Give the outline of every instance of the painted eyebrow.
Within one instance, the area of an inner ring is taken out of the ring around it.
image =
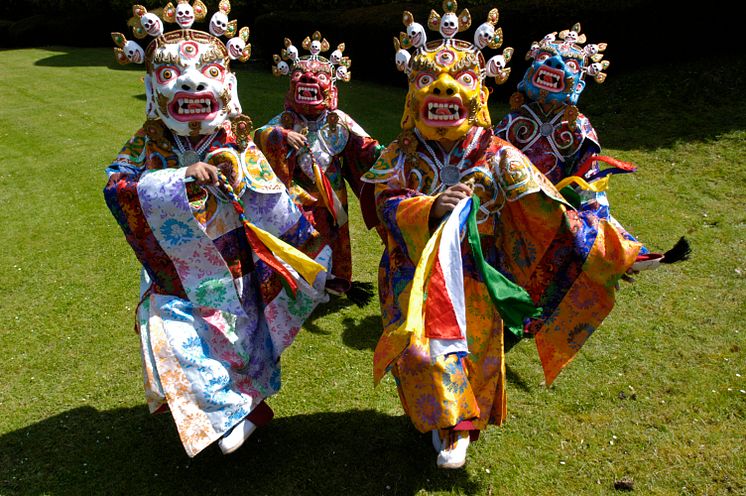
[[[449,71],[452,74],[457,74],[464,71],[469,69],[474,70],[475,67],[478,73],[479,69],[479,66],[477,57],[470,53],[464,55],[457,63],[453,65]]]
[[[166,52],[164,51],[160,51],[155,54],[153,58],[153,65],[160,64],[166,64],[181,65],[179,62],[179,56],[175,54]]]
[[[202,54],[200,56],[199,62],[202,64],[218,61],[223,61],[224,57],[220,51],[213,47],[212,47]]]
[[[456,79],[456,77],[461,75],[467,72],[470,72],[474,74],[475,78],[476,78],[480,77],[478,76],[479,72],[478,69],[468,68],[465,69],[449,71],[449,75],[455,79]]]

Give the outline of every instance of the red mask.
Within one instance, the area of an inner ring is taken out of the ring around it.
[[[300,60],[290,72],[290,85],[285,102],[286,108],[291,109],[297,113],[309,117],[315,117],[325,110],[335,110],[337,106],[337,89],[333,84],[333,78],[332,66],[323,60]]]

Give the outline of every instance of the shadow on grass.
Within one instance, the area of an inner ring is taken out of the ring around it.
[[[506,380],[510,385],[518,388],[523,391],[528,392],[532,390],[528,383],[516,372],[508,365],[506,363]]]
[[[598,133],[602,147],[629,150],[667,148],[682,142],[706,142],[733,131],[746,130],[746,103],[740,82],[746,79],[746,59],[715,56],[707,59],[696,59],[683,63],[662,63],[653,68],[649,67],[608,78],[604,85],[588,84],[578,103],[579,110],[587,115]]]
[[[303,324],[304,329],[314,334],[329,335],[331,332],[318,325],[315,321],[319,320],[328,315],[336,313],[347,307],[354,306],[354,302],[343,296],[339,296],[329,295],[330,299],[329,302],[318,305],[314,311],[310,316]]]
[[[45,67],[90,67],[99,66],[114,70],[123,70],[143,72],[143,65],[135,64],[120,65],[116,60],[111,50],[102,50],[99,48],[81,48],[58,46],[52,46],[47,49],[58,53],[36,61],[34,65]]]
[[[276,418],[270,425],[254,434],[239,451],[229,456],[222,455],[215,443],[191,460],[183,451],[169,414],[151,417],[143,406],[102,411],[89,407],[76,408],[0,437],[0,492],[5,495],[127,494],[249,494],[286,495],[385,494],[412,495],[420,491],[454,490],[459,493],[474,493],[478,488],[465,471],[439,471],[435,466],[435,457],[428,436],[417,433],[405,417],[390,417],[371,410],[322,413]]]
[[[348,317],[343,320],[344,330],[342,334],[342,340],[345,345],[351,348],[359,350],[374,350],[383,331],[381,318],[379,314],[374,314],[358,320]]]
[[[342,340],[346,346],[357,350],[374,349],[382,332],[382,324],[376,295],[374,295],[371,302],[365,308],[370,308],[371,314],[360,318],[346,317],[342,320],[343,329],[342,334]],[[314,334],[327,335],[333,333],[316,323],[325,316],[336,313],[344,309],[355,305],[352,301],[343,296],[330,296],[330,300],[327,304],[319,305],[303,325],[303,329]]]

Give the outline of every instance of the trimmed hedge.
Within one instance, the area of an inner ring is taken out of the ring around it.
[[[721,2],[711,2],[706,10],[699,10],[694,24],[688,16],[683,23],[683,16],[690,12],[671,0],[658,1],[622,0],[611,2],[603,0],[572,1],[568,0],[461,0],[459,9],[468,6],[472,15],[472,28],[460,37],[470,39],[474,29],[486,19],[486,14],[493,5],[500,9],[499,25],[503,28],[507,46],[514,46],[513,77],[497,92],[509,94],[526,66],[524,56],[531,43],[549,32],[568,28],[579,21],[590,42],[607,42],[606,58],[611,62],[610,75],[639,66],[715,52],[737,53],[738,16],[729,14],[730,5],[720,7]],[[351,57],[353,78],[391,83],[403,82],[403,76],[394,69],[392,40],[404,27],[401,21],[402,10],[410,10],[421,24],[425,24],[431,7],[441,12],[441,1],[388,3],[372,0],[285,0],[282,4],[266,1],[232,0],[231,17],[250,27],[254,61],[269,67],[272,54],[281,50],[284,37],[289,37],[299,46],[303,39],[318,29],[334,47],[341,42],[347,44],[345,54]],[[57,45],[76,46],[112,46],[109,32],[118,30],[129,35],[126,23],[133,2],[125,0],[57,0],[52,2],[16,0],[6,0],[0,8],[0,47]],[[164,6],[164,1],[139,0],[149,9]],[[218,0],[204,0],[210,12],[214,12]]]
[[[570,28],[575,22],[579,22],[590,43],[608,42],[605,58],[611,61],[609,73],[626,71],[640,66],[717,52],[737,52],[737,16],[724,16],[716,1],[707,10],[697,11],[696,24],[703,33],[696,35],[689,15],[686,22],[679,22],[689,11],[670,0],[660,1],[628,0],[611,2],[599,0],[574,1],[504,0],[488,2],[471,2],[482,4],[469,7],[472,18],[472,28],[458,37],[471,40],[474,31],[485,19],[490,8],[497,6],[500,12],[499,26],[503,28],[506,45],[516,48],[511,65],[513,73],[508,83],[496,91],[509,94],[514,90],[518,75],[523,74],[527,65],[524,57],[532,42],[551,32]],[[404,28],[401,18],[403,9],[411,11],[418,22],[425,25],[431,8],[441,13],[440,1],[387,4],[319,12],[307,11],[280,11],[258,16],[252,27],[252,42],[255,58],[269,65],[272,53],[279,53],[284,37],[290,37],[298,47],[305,36],[318,29],[334,48],[341,41],[346,43],[346,54],[352,59],[352,78],[384,82],[403,81],[404,76],[395,70],[393,40]],[[498,52],[487,49],[484,54],[489,57]],[[426,28],[430,37],[439,36]],[[685,38],[691,42],[681,43]]]
[[[25,47],[54,45],[94,47],[111,45],[110,32],[119,31],[131,38],[131,34],[126,23],[132,15],[132,5],[138,3],[151,10],[163,7],[170,0],[55,0],[51,1],[35,0],[8,0],[0,3],[0,48]],[[247,0],[231,0],[232,9],[231,18],[237,18],[243,23],[247,17]],[[208,7],[209,16],[215,11],[219,0],[202,0]],[[175,5],[179,0],[171,0]]]

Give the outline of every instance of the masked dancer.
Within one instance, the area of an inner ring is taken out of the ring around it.
[[[323,54],[330,50],[330,43],[317,32],[303,40],[301,47],[310,53],[302,56],[289,38],[285,38],[284,47],[279,55],[274,55],[272,71],[275,76],[289,76],[290,82],[285,101],[285,110],[256,131],[255,140],[267,158],[278,177],[285,183],[294,199],[334,251],[331,275],[327,281],[327,290],[333,294],[345,294],[358,305],[366,304],[373,295],[371,285],[352,281],[352,262],[348,216],[347,183],[352,191],[359,199],[368,228],[375,227],[378,223],[373,206],[373,189],[364,185],[360,178],[372,165],[378,157],[382,148],[355,120],[338,108],[338,81],[349,82],[351,75],[349,57],[343,55],[345,43],[339,44],[327,58]]]
[[[281,383],[280,354],[292,343],[304,320],[325,296],[323,285],[332,252],[300,211],[251,138],[251,120],[242,114],[230,62],[249,59],[248,28],[237,29],[236,20],[228,21],[230,2],[222,0],[209,22],[209,32],[192,29],[192,23],[206,19],[206,6],[198,0],[191,5],[184,0],[153,12],[135,4],[130,25],[137,40],[153,37],[145,49],[120,33],[113,33],[116,58],[122,63],[145,63],[146,121],[122,149],[108,169],[109,179],[104,192],[106,202],[143,268],[140,301],[136,311],[136,329],[139,334],[147,403],[151,412],[170,411],[187,454],[194,456],[216,440],[224,454],[234,452],[258,426],[273,418],[265,399],[278,391]],[[176,30],[164,31],[164,23],[176,23]]]
[[[401,125],[402,131],[363,179],[376,184],[376,208],[388,237],[379,270],[379,292],[384,330],[374,353],[374,378],[377,383],[389,370],[395,378],[402,406],[418,431],[431,433],[438,468],[457,468],[463,466],[470,441],[490,424],[501,424],[506,418],[504,335],[521,336],[526,327],[534,333],[547,384],[551,383],[612,309],[616,282],[633,265],[641,245],[606,227],[591,247],[578,237],[579,214],[518,149],[493,135],[488,108],[487,77],[494,77],[497,84],[507,80],[512,49],[508,48],[486,60],[482,50],[500,48],[503,41],[496,8],[489,12],[487,20],[476,29],[472,43],[454,37],[470,27],[471,17],[467,9],[457,13],[456,0],[445,0],[443,16],[432,10],[426,25],[441,37],[427,42],[425,29],[406,11],[402,19],[407,30],[394,40],[397,66],[407,75],[409,84]]]
[[[587,117],[578,111],[577,102],[589,78],[600,84],[606,80],[609,61],[603,58],[607,43],[587,43],[586,35],[581,33],[581,27],[578,22],[571,29],[549,33],[541,40],[533,43],[525,59],[532,61],[511,100],[512,111],[495,127],[495,133],[518,148],[546,175],[569,202],[579,210],[587,240],[591,244],[598,234],[600,223],[609,223],[628,240],[637,241],[611,214],[607,194],[607,188],[612,175],[630,173],[637,169],[634,165],[602,154],[597,133]],[[688,259],[690,248],[684,237],[673,248],[664,254],[651,252],[642,245],[632,271],[656,268],[662,264]]]

